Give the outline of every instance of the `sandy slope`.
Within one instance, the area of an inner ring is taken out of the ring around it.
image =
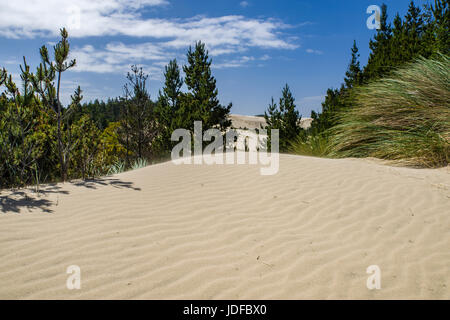
[[[232,114],[228,117],[232,122],[232,127],[236,129],[243,128],[252,129],[258,129],[265,128],[267,125],[266,121],[264,117],[252,116],[240,115]],[[300,127],[304,129],[308,129],[310,127],[313,120],[312,118],[303,118],[299,122]]]
[[[281,156],[280,172],[274,176],[261,176],[256,166],[175,166],[169,163],[142,169],[95,182],[48,186],[45,196],[25,198],[26,194],[0,195],[0,298],[44,298],[257,299],[402,298],[450,298],[450,175],[448,169],[422,170],[389,167],[367,160],[333,160],[288,156]],[[382,274],[382,289],[370,291],[366,288],[366,267],[379,264]],[[82,289],[70,291],[66,287],[66,268],[70,265],[81,266]]]

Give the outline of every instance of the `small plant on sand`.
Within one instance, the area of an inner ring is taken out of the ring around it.
[[[290,143],[290,147],[289,151],[294,154],[307,156],[322,157],[327,156],[328,152],[328,140],[326,136],[321,134],[317,135],[310,135],[306,137],[300,135]]]
[[[133,170],[135,170],[146,167],[148,166],[148,162],[147,160],[142,158],[138,158],[133,164],[131,168]]]
[[[433,167],[446,166],[450,161],[450,81],[449,77],[450,63],[450,57],[438,54],[436,58],[428,59],[421,58],[416,61],[394,72],[391,76],[356,89],[355,106],[339,115],[339,125],[330,129],[330,155],[337,157],[373,157],[390,160],[403,165],[426,167]]]
[[[116,161],[116,162],[112,164],[108,170],[108,175],[113,175],[125,172],[126,166],[124,161]]]

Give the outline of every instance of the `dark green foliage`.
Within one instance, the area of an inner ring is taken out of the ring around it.
[[[311,114],[311,118],[314,119],[308,132],[313,135],[322,134],[328,129],[336,125],[337,121],[336,116],[340,110],[347,108],[351,103],[351,95],[352,97],[351,89],[362,84],[364,76],[360,67],[359,56],[359,51],[356,44],[355,40],[351,50],[352,56],[346,74],[344,81],[346,85],[342,84],[340,89],[328,89],[324,103],[322,103],[322,114],[317,114],[314,110]]]
[[[101,131],[97,128],[95,124],[88,115],[83,115],[73,126],[71,133],[75,139],[72,148],[71,166],[73,169],[72,176],[76,176],[81,173],[81,178],[85,179],[91,177],[93,178],[101,174],[96,167],[96,162],[95,164],[96,157],[99,151],[100,143],[100,137]]]
[[[295,100],[288,85],[286,84],[282,91],[282,96],[279,101],[279,105],[277,106],[273,98],[264,116],[266,120],[267,125],[265,129],[268,130],[269,139],[268,142],[268,146],[270,146],[270,129],[279,129],[279,136],[280,140],[279,144],[280,152],[287,152],[289,148],[289,141],[291,141],[298,136],[302,129],[299,124],[300,124],[301,117],[296,109]]]
[[[151,159],[157,159],[168,154],[174,145],[170,140],[172,131],[179,128],[193,129],[194,120],[202,120],[204,127],[219,127],[225,130],[230,124],[228,117],[232,104],[225,108],[219,103],[215,77],[211,73],[211,63],[204,44],[197,43],[194,50],[190,48],[188,54],[188,65],[183,68],[186,73],[186,82],[189,92],[183,93],[181,89],[183,82],[176,60],[171,61],[165,71],[165,86],[160,93],[157,103],[151,101],[146,85],[148,77],[141,68],[134,66],[127,76],[128,83],[124,86],[125,96],[115,99],[110,99],[106,102],[96,100],[82,105],[83,98],[81,88],[77,88],[71,98],[71,103],[66,107],[62,106],[60,99],[61,78],[63,73],[76,65],[75,60],[68,61],[70,49],[67,31],[61,28],[61,40],[53,49],[55,59],[51,60],[48,50],[44,45],[40,50],[41,61],[35,73],[31,73],[24,57],[21,76],[23,89],[19,90],[5,69],[0,69],[0,85],[6,89],[0,95],[0,188],[79,178],[90,178],[104,174],[117,173],[129,168],[143,166]]]
[[[5,83],[7,77],[7,73],[6,69],[2,68],[4,69],[0,69],[0,86],[4,84],[2,83]]]
[[[345,80],[344,78],[345,85],[347,88],[351,88],[354,86],[361,85],[363,81],[362,71],[360,65],[359,59],[360,55],[359,54],[359,50],[356,44],[356,41],[354,41],[352,49],[351,48],[352,56],[351,61],[347,71],[345,75]]]
[[[76,65],[76,60],[67,61],[70,50],[70,46],[68,40],[68,34],[65,28],[60,30],[61,40],[54,47],[54,61],[50,61],[49,53],[45,46],[40,48],[41,63],[37,69],[35,74],[31,74],[27,71],[22,70],[22,74],[29,79],[33,85],[34,91],[39,95],[44,106],[46,107],[49,114],[54,115],[57,123],[57,132],[56,137],[59,159],[59,164],[62,180],[65,181],[67,177],[68,166],[70,162],[70,152],[71,146],[63,144],[63,131],[64,121],[68,119],[65,117],[63,107],[60,101],[60,90],[62,73],[68,70]]]
[[[79,118],[80,117],[85,114],[89,116],[100,130],[105,130],[109,123],[119,121],[121,116],[121,112],[122,102],[117,98],[113,99],[108,99],[106,102],[97,100],[91,101],[82,105],[81,106],[81,110],[77,113]]]
[[[176,60],[171,60],[165,68],[165,85],[161,93],[160,90],[156,108],[156,115],[158,119],[160,127],[160,134],[155,145],[155,147],[160,155],[163,156],[168,154],[174,145],[174,142],[171,141],[171,135],[174,130],[178,128],[183,128],[184,117],[180,108],[182,96],[181,88],[183,84],[183,80],[180,75],[180,70]]]
[[[361,70],[358,60],[358,52],[355,42],[352,49],[352,58],[343,84],[340,89],[328,89],[325,101],[322,105],[322,113],[318,114],[313,111],[311,116],[314,120],[309,134],[327,134],[327,130],[331,128],[337,124],[337,116],[340,112],[349,108],[353,105],[353,87],[357,87],[377,80],[388,75],[403,65],[420,57],[429,57],[434,56],[439,52],[448,54],[450,49],[449,36],[449,0],[435,0],[433,4],[425,6],[423,11],[411,1],[404,19],[397,14],[394,18],[392,26],[388,21],[387,5],[383,5],[380,20],[380,28],[369,43],[370,53],[367,65]]]
[[[450,161],[450,82],[449,74],[450,66],[450,57],[443,55],[439,55],[435,58],[427,59],[422,58],[394,72],[391,77],[386,77],[362,87],[356,89],[355,107],[340,113],[340,120],[338,125],[330,129],[331,135],[329,149],[331,156],[340,157],[375,157],[389,160],[406,165],[432,167],[447,166]]]
[[[324,133],[328,129],[335,125],[337,120],[336,116],[339,110],[343,109],[346,105],[345,94],[343,87],[342,86],[341,90],[333,89],[328,89],[326,94],[325,100],[322,104],[322,113],[319,114],[313,111],[312,110],[311,117],[313,121],[309,130],[308,130],[310,134],[315,135]]]
[[[187,54],[187,65],[183,66],[186,77],[184,81],[189,91],[185,93],[180,90],[184,82],[180,75],[180,70],[176,60],[171,60],[165,69],[165,84],[163,89],[160,93],[157,103],[156,114],[160,131],[154,147],[161,157],[167,156],[170,152],[172,148],[177,142],[171,142],[171,136],[173,131],[180,128],[186,129],[194,132],[194,121],[202,121],[203,129],[216,127],[224,130],[230,126],[231,122],[228,118],[232,105],[230,104],[226,107],[222,106],[218,99],[218,90],[216,86],[216,79],[212,76],[211,67],[211,60],[203,43],[197,42],[194,49],[190,47]]]
[[[430,26],[426,29],[428,43],[427,42],[428,46],[432,46],[433,51],[437,51],[449,55],[450,53],[450,39],[448,35],[450,28],[450,0],[434,0],[434,5],[433,3],[425,6],[426,12],[424,16],[428,26]]]
[[[24,185],[33,181],[35,173],[39,166],[39,159],[44,153],[43,147],[45,143],[45,138],[39,133],[40,107],[33,98],[33,89],[29,81],[27,74],[29,68],[24,58],[24,67],[21,67],[22,71],[23,89],[21,92],[12,80],[12,76],[6,77],[6,71],[4,71],[3,81],[6,87],[1,103],[2,115],[0,120],[0,163],[1,187],[12,185]]]
[[[222,129],[226,129],[231,125],[231,121],[227,119],[232,106],[230,103],[226,108],[219,103],[218,96],[218,90],[216,86],[216,79],[212,76],[211,69],[211,61],[205,48],[205,44],[201,42],[197,42],[194,49],[190,47],[187,54],[187,65],[182,68],[186,75],[185,82],[189,92],[183,95],[181,105],[182,110],[180,114],[184,116],[182,128],[193,130],[194,121],[203,121],[203,128],[210,128],[218,126]]]
[[[151,155],[151,144],[156,137],[158,132],[157,123],[154,117],[154,105],[150,99],[150,96],[147,90],[146,85],[148,77],[143,71],[143,69],[136,66],[132,66],[132,70],[127,75],[128,83],[124,86],[125,96],[123,103],[123,112],[121,121],[122,127],[122,131],[125,135],[125,146],[128,154],[131,154],[138,159],[149,158]],[[129,159],[127,159],[127,165],[129,165]]]

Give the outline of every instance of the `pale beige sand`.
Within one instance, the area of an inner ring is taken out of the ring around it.
[[[232,127],[236,129],[258,129],[265,128],[267,124],[265,118],[256,116],[249,116],[232,114],[228,117],[232,122]],[[303,118],[299,122],[300,127],[304,129],[308,129],[310,127],[313,120],[312,118]]]
[[[47,188],[49,193],[36,200],[1,193],[0,222],[0,298],[46,298],[223,299],[373,299],[411,298],[450,299],[450,176],[448,168],[433,170],[421,170],[389,167],[367,160],[333,160],[281,155],[280,173],[274,176],[261,176],[256,166],[178,166],[168,163],[142,169],[92,183],[59,185]],[[382,290],[369,291],[366,287],[366,268],[370,265],[380,265]],[[66,268],[70,265],[81,266],[82,289],[70,291],[66,287]]]

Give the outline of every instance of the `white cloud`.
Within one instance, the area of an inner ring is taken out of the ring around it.
[[[79,0],[75,2],[71,0],[22,0],[10,1],[0,0],[2,8],[0,12],[0,37],[19,38],[51,37],[51,42],[59,36],[59,28],[67,25],[70,38],[87,38],[91,44],[73,48],[72,57],[77,59],[77,66],[73,71],[85,71],[101,73],[122,73],[129,69],[130,64],[142,64],[148,71],[159,72],[162,64],[175,57],[199,40],[205,43],[211,56],[242,54],[251,48],[292,50],[298,47],[295,40],[282,36],[282,30],[292,27],[274,19],[257,19],[236,15],[217,17],[196,16],[188,19],[160,19],[143,17],[141,12],[148,8],[166,5],[167,0]],[[123,36],[138,40],[145,39],[145,42],[133,45],[126,45],[120,42],[110,43],[102,48],[95,46],[95,37],[105,37]],[[221,67],[233,67],[242,65],[251,61],[250,57],[245,56],[215,65]],[[271,58],[265,54],[261,60],[266,60]]]
[[[306,49],[306,52],[312,54],[322,55],[323,53],[322,51],[318,50],[310,49]]]
[[[7,65],[12,65],[16,66],[22,63],[22,62],[18,60],[15,58],[9,58],[0,62],[0,66]]]
[[[249,2],[245,1],[241,1],[243,2],[240,2],[240,6],[244,8],[248,7],[250,5]]]
[[[253,47],[288,49],[293,49],[298,46],[280,37],[280,30],[290,27],[273,19],[253,19],[240,16],[233,16],[211,17],[198,16],[188,19],[167,19],[145,18],[140,13],[142,8],[167,4],[165,0],[80,0],[76,2],[65,0],[27,0],[3,1],[0,13],[0,36],[12,38],[33,38],[39,36],[58,36],[59,28],[67,26],[70,36],[77,38],[96,36],[113,36],[120,35],[145,38],[164,39],[167,46],[175,48],[184,47],[198,40],[202,40],[209,45],[210,49],[220,52],[236,51],[240,47],[246,48]]]
[[[60,27],[65,26],[70,29],[72,36],[79,37],[90,35],[103,35],[107,32],[111,32],[120,33],[120,29],[125,27],[124,24],[140,17],[139,10],[151,6],[159,6],[168,3],[164,0],[77,0],[76,2],[72,0],[20,0],[10,1],[2,0],[0,15],[0,35],[13,38],[32,37],[39,35],[57,35]],[[81,23],[77,27],[77,22]]]
[[[146,73],[150,75],[151,79],[160,79],[163,68],[167,63],[169,58],[162,48],[152,43],[145,43],[133,45],[126,45],[120,42],[106,44],[106,48],[95,48],[91,45],[86,45],[80,48],[74,48],[71,54],[71,58],[75,58],[77,62],[76,68],[70,69],[76,72],[114,73],[125,73],[130,70],[131,63],[142,66]]]
[[[216,69],[231,68],[240,67],[246,65],[250,62],[255,61],[266,61],[272,58],[268,55],[263,55],[262,57],[256,58],[252,56],[243,56],[235,59],[224,61],[225,62],[214,63],[212,67]],[[264,65],[260,63],[256,66],[260,67]]]
[[[150,74],[150,79],[160,79],[165,67],[171,59],[177,58],[178,62],[183,63],[185,52],[181,53],[177,50],[169,48],[163,43],[144,43],[132,45],[126,45],[121,42],[108,43],[104,48],[96,48],[91,45],[86,45],[82,47],[76,47],[72,49],[70,59],[76,59],[77,63],[75,68],[70,70],[78,72],[111,73],[125,73],[130,70],[131,64],[136,64],[142,66],[146,72]],[[214,59],[213,68],[217,69],[241,67],[253,61],[266,61],[271,59],[270,55],[265,54],[258,58],[251,56],[245,56],[229,59],[220,59],[218,60]],[[229,53],[239,53],[232,50],[228,52],[213,49],[213,55],[219,55]]]
[[[256,59],[252,56],[243,56],[239,58],[219,63],[214,63],[212,67],[216,69],[231,68],[240,67],[246,64],[251,61],[253,61]]]

